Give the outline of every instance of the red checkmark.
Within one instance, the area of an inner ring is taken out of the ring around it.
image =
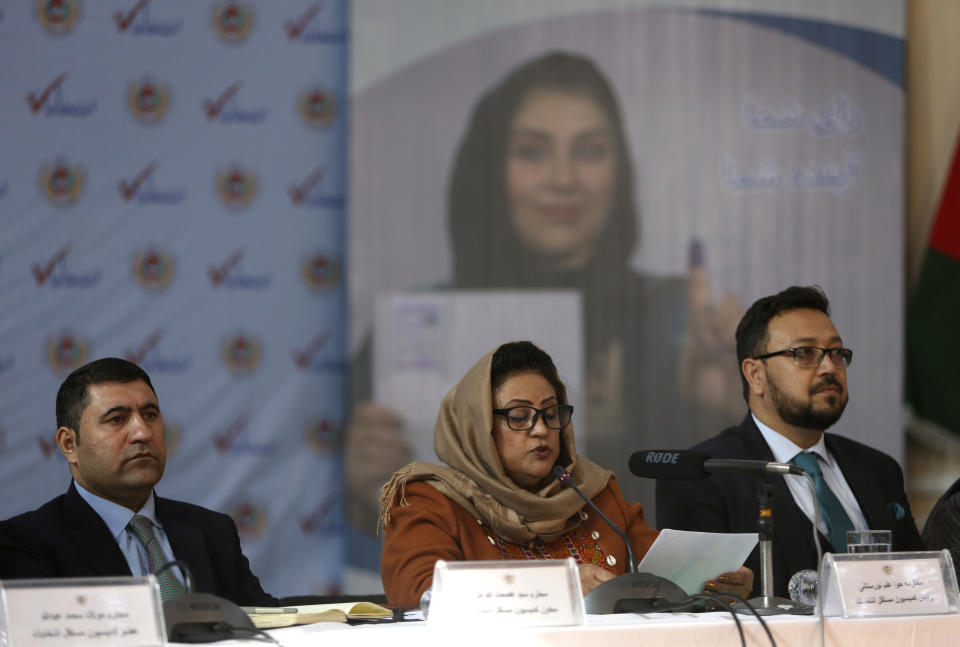
[[[232,84],[218,97],[216,101],[204,100],[203,107],[208,119],[212,120],[216,118],[222,110],[227,101],[236,94],[242,85],[240,81],[237,81]]]
[[[323,2],[313,4],[297,21],[286,21],[285,27],[289,39],[294,40],[298,38],[306,26],[323,7]]]
[[[43,285],[50,276],[55,268],[67,255],[71,249],[69,242],[59,249],[43,267],[35,263],[32,267],[32,272],[38,285]]]
[[[138,173],[132,181],[128,184],[125,180],[121,180],[118,184],[118,189],[124,202],[128,202],[133,197],[144,180],[152,174],[158,166],[157,161],[153,161]]]
[[[246,427],[249,422],[249,414],[243,413],[232,423],[228,427],[224,433],[216,434],[213,435],[213,443],[218,452],[225,453],[230,450],[235,440]]]
[[[232,253],[219,267],[208,267],[208,276],[213,286],[219,286],[226,278],[235,266],[241,259],[245,253],[243,249],[239,249]]]
[[[119,32],[125,31],[129,26],[139,11],[148,4],[150,0],[141,0],[125,15],[120,11],[116,11],[114,14],[114,18]]]
[[[319,351],[325,344],[329,337],[329,332],[323,331],[314,337],[304,350],[300,351],[295,349],[292,354],[295,365],[300,369],[305,369],[309,366],[313,359]]]
[[[125,356],[127,360],[135,364],[140,365],[147,355],[157,344],[163,335],[162,331],[158,329],[151,334],[135,351],[126,350]]]
[[[56,447],[56,442],[41,436],[37,438],[38,444],[42,453],[45,458],[48,458]]]
[[[301,204],[316,184],[322,179],[326,172],[325,167],[317,167],[300,185],[292,184],[288,186],[288,193],[293,204]]]
[[[53,91],[65,81],[67,77],[67,73],[65,72],[56,77],[38,97],[32,91],[27,93],[26,98],[31,112],[35,113],[39,112]]]

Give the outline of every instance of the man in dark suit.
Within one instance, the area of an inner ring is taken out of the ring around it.
[[[773,489],[773,595],[786,598],[789,578],[799,570],[817,568],[816,550],[811,531],[815,504],[826,512],[818,527],[823,551],[845,552],[846,529],[890,529],[894,551],[923,549],[904,490],[903,471],[891,457],[875,449],[838,435],[823,432],[839,419],[848,401],[846,370],[852,360],[829,316],[829,302],[819,287],[793,287],[755,302],[742,317],[735,334],[744,396],[750,410],[741,424],[693,447],[715,458],[794,462],[821,474],[816,499],[801,476],[769,477]],[[756,478],[747,475],[715,474],[700,481],[657,481],[657,527],[714,532],[757,532],[759,515]],[[746,565],[759,573],[759,550],[753,551]],[[759,595],[761,583],[757,577],[753,595]]]
[[[153,488],[163,474],[165,463],[165,437],[162,415],[150,378],[140,367],[120,358],[103,358],[79,368],[67,377],[57,394],[57,445],[69,464],[73,480],[66,492],[33,511],[0,522],[0,579],[134,575],[145,575],[176,559],[188,563],[195,592],[212,593],[242,605],[276,605],[278,600],[264,592],[243,554],[234,522],[228,516],[192,504],[156,497]],[[185,583],[174,567],[158,576],[164,600],[183,592]]]

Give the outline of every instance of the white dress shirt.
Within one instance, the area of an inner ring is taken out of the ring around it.
[[[815,445],[805,450],[764,424],[751,413],[754,421],[771,450],[776,462],[789,463],[797,454],[805,451],[815,453],[825,481],[842,505],[853,525],[854,529],[861,530],[870,529],[853,493],[845,479],[839,466],[825,445],[823,433]],[[815,497],[812,493],[806,477],[797,475],[783,475],[794,500],[800,509],[813,523]],[[818,529],[829,538],[829,532],[822,515]],[[774,524],[778,513],[774,508]]]

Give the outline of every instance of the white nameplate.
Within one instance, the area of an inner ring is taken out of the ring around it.
[[[58,645],[79,645],[127,647],[165,644],[166,638],[160,595],[155,576],[144,577],[11,580],[0,582],[0,637],[5,637],[5,647],[32,647]]]
[[[840,612],[844,617],[867,617],[953,613],[957,611],[957,584],[952,562],[946,551],[932,552],[897,553],[829,554],[824,558],[824,584],[828,587],[825,611],[830,615]]]
[[[482,621],[484,625],[511,626],[556,626],[584,624],[583,601],[577,565],[571,557],[565,560],[520,560],[447,562],[439,559],[435,565],[431,599],[427,616],[428,625],[447,626]]]

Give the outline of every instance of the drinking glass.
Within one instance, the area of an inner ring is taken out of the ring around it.
[[[890,552],[892,545],[891,531],[887,530],[851,530],[846,533],[848,553],[865,553]]]

